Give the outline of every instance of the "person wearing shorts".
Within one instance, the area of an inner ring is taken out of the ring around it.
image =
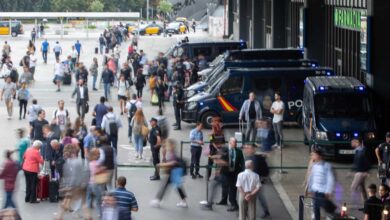
[[[63,69],[62,64],[59,59],[56,59],[55,70],[55,75],[54,80],[57,86],[57,90],[55,91],[60,92],[61,87],[61,83],[62,83],[64,77],[64,73]]]
[[[121,115],[123,115],[123,113],[125,109],[126,103],[128,96],[129,84],[127,80],[126,80],[124,75],[122,73],[118,82],[117,88],[118,86],[118,99],[120,106]]]
[[[16,94],[16,84],[11,81],[11,77],[9,76],[7,76],[6,81],[1,92],[0,99],[5,101],[5,104],[7,108],[8,115],[8,119],[10,119],[12,118],[13,110],[13,99],[15,98]]]

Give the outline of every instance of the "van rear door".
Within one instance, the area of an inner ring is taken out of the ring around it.
[[[220,88],[220,92],[217,96],[218,101],[222,108],[221,116],[224,124],[229,124],[237,122],[239,116],[239,112],[243,103],[245,97],[244,96],[243,91],[244,79],[242,75],[238,76],[231,76],[224,82]]]

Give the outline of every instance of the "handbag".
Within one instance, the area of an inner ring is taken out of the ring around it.
[[[147,137],[149,133],[149,130],[147,126],[143,125],[141,127],[141,132],[142,136]]]
[[[88,113],[89,111],[89,105],[87,101],[85,104],[85,113]]]
[[[95,183],[98,184],[104,184],[109,182],[110,176],[109,172],[101,172],[103,173],[95,174],[94,179]]]

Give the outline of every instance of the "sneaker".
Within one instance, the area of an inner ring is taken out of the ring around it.
[[[160,180],[160,176],[151,176],[150,179],[152,181],[156,180]]]
[[[177,207],[185,208],[188,208],[188,206],[186,202],[182,201],[176,204]]]
[[[192,174],[191,173],[192,179],[196,179],[196,175]]]
[[[276,144],[272,145],[272,148],[277,148],[278,146],[279,145]]]
[[[136,159],[140,158],[139,157],[139,155],[136,155]]]
[[[155,199],[150,202],[150,206],[154,208],[160,208],[160,200],[159,199]]]

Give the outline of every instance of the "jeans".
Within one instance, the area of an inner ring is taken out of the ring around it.
[[[137,153],[142,156],[143,152],[143,145],[144,137],[141,135],[134,135],[134,139],[135,147]]]
[[[237,198],[237,189],[236,185],[237,179],[238,174],[233,172],[234,173],[229,173],[227,176],[227,193],[229,197],[229,201],[231,205],[231,206],[235,206],[238,207]]]
[[[177,127],[180,128],[181,128],[181,118],[182,108],[175,106],[174,107],[175,116]]]
[[[314,197],[314,205],[313,209],[314,209],[315,220],[319,220],[321,219],[320,214],[320,209],[322,205],[323,207],[325,199],[325,194],[323,193],[315,192]]]
[[[60,55],[60,52],[55,52],[55,59],[59,59]]]
[[[202,151],[202,148],[200,147],[195,147],[191,146],[191,160],[190,171],[191,175],[194,174],[194,168],[195,170],[195,174],[199,174],[200,160],[201,155]]]
[[[49,52],[45,51],[42,51],[42,56],[45,63],[47,63],[47,53]]]
[[[273,127],[275,136],[275,144],[280,145],[278,146],[282,146],[283,138],[283,133],[282,129],[283,125],[283,121],[279,121],[281,122],[273,123]]]
[[[256,134],[257,130],[255,126],[256,119],[249,119],[247,122],[247,127],[245,135],[245,141],[247,141],[254,142],[256,137]]]
[[[29,101],[25,100],[19,100],[19,108],[20,106],[19,113],[19,118],[22,118],[22,112],[23,114],[23,118],[25,118],[27,106],[27,102]]]
[[[116,150],[114,151],[117,151],[118,135],[119,134],[112,135],[110,134],[109,136],[112,147]]]
[[[86,112],[86,101],[82,99],[81,99],[79,103],[76,106],[77,110],[76,108],[78,116],[82,118],[83,120]]]
[[[129,140],[132,140],[132,129],[131,122],[132,118],[128,117],[128,136]]]
[[[6,200],[4,208],[9,208],[7,207],[15,208],[16,208],[16,207],[13,201],[13,191],[6,191]]]
[[[138,98],[142,98],[142,95],[143,87],[139,88],[138,86],[137,88],[137,96]]]
[[[89,184],[87,190],[87,205],[90,209],[92,207],[94,199],[96,203],[96,206],[95,206],[97,209],[99,214],[101,215],[102,195],[102,194],[104,190],[103,185],[97,184]]]
[[[98,74],[94,74],[93,77],[92,88],[95,89],[96,89],[97,75]]]
[[[100,44],[99,47],[100,45],[100,54],[104,54],[103,53],[104,44]]]
[[[266,201],[264,193],[265,193],[264,190],[263,186],[257,194],[257,198],[259,201],[260,205],[262,208],[264,213],[269,213],[269,210],[268,205]]]
[[[172,185],[171,179],[171,175],[167,175],[163,181],[163,183],[157,195],[157,199],[159,199],[161,201],[166,191],[166,190],[171,183]],[[184,200],[186,197],[186,195],[182,187],[176,187],[177,190],[179,194],[181,199]]]
[[[108,98],[110,95],[110,83],[104,83],[104,95],[106,99],[107,101],[108,99]]]

